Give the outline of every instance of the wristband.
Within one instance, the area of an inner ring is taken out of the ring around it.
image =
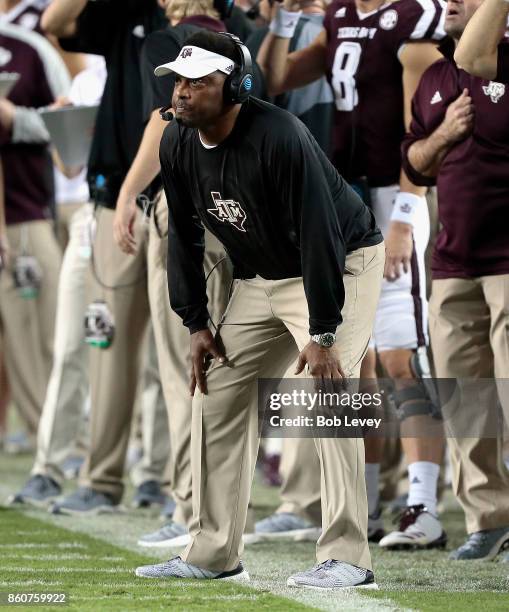
[[[280,7],[271,23],[269,28],[271,33],[278,37],[290,39],[293,37],[299,20],[302,13],[302,11],[294,12],[290,12]]]
[[[406,192],[399,192],[396,197],[391,217],[391,221],[403,222],[414,226],[414,219],[419,208],[426,205],[426,200],[424,196],[418,196],[414,194]]]

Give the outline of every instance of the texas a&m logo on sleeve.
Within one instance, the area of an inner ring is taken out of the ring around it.
[[[233,200],[223,200],[219,192],[211,192],[211,196],[215,206],[215,208],[208,208],[207,211],[219,221],[225,223],[229,223],[238,230],[242,232],[246,232],[244,225],[246,219],[246,215],[239,203]]]

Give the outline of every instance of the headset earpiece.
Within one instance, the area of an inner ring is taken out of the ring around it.
[[[228,33],[221,33],[221,35],[228,37],[235,43],[238,52],[239,64],[227,78],[224,85],[224,99],[225,103],[236,104],[245,102],[251,93],[254,83],[254,81],[251,55],[247,47],[235,35]]]

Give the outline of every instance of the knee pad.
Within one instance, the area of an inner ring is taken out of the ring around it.
[[[438,390],[436,383],[431,376],[429,362],[425,347],[420,347],[413,355],[410,361],[410,365],[415,378],[415,384],[406,388],[393,391],[391,395],[391,400],[395,406],[398,417],[401,421],[412,416],[421,415],[430,415],[433,419],[441,420],[442,416]]]

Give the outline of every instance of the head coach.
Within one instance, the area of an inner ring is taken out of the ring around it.
[[[172,103],[176,118],[164,133],[160,149],[162,176],[169,207],[168,281],[172,308],[181,316],[191,335],[193,407],[191,440],[193,515],[190,530],[192,539],[181,558],[135,570],[140,577],[249,579],[241,563],[242,540],[258,443],[258,418],[255,401],[258,377],[281,377],[300,352],[298,372],[307,366],[312,377],[327,380],[359,376],[360,365],[368,345],[381,284],[384,261],[383,239],[371,213],[335,170],[305,126],[288,112],[249,96],[253,83],[250,54],[238,39],[224,34],[201,32],[190,37],[174,62],[156,68],[156,74],[177,73]],[[290,577],[289,586],[376,588],[367,541],[367,506],[364,476],[364,449],[362,439],[327,439],[316,439],[316,449],[320,458],[323,507],[323,532],[317,546],[318,567]],[[209,330],[203,259],[204,226],[223,243],[233,262],[236,284],[216,339]]]

